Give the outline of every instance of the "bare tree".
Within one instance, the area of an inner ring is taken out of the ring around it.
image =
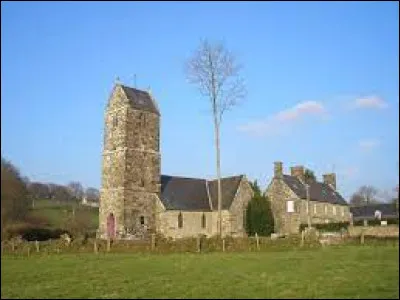
[[[73,197],[77,200],[81,200],[84,194],[84,189],[81,183],[75,181],[71,181],[67,186],[72,196]]]
[[[98,189],[90,187],[88,187],[85,192],[85,196],[88,201],[97,202],[99,202],[99,196],[100,194]]]
[[[372,186],[370,186],[364,185],[359,188],[357,192],[353,194],[350,200],[350,203],[354,205],[361,205],[375,203],[381,202],[377,200],[378,190]]]
[[[246,91],[243,79],[238,75],[242,67],[237,63],[234,55],[226,49],[222,43],[211,43],[207,40],[203,40],[194,54],[186,63],[186,75],[189,82],[197,86],[202,96],[209,99],[212,109],[213,121],[215,134],[216,164],[218,187],[218,234],[222,236],[221,196],[222,195],[221,186],[220,147],[220,126],[223,114],[237,104],[245,97]]]

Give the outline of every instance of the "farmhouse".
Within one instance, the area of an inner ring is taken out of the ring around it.
[[[120,84],[116,84],[108,101],[105,113],[105,122],[102,167],[102,177],[100,195],[99,220],[98,237],[103,238],[109,236],[117,238],[146,238],[151,233],[157,232],[170,237],[182,237],[202,234],[210,236],[217,233],[218,208],[217,201],[217,181],[173,176],[161,175],[160,132],[160,111],[150,92],[143,91]],[[241,175],[222,179],[222,235],[245,236],[244,222],[245,210],[253,194],[252,190],[245,176]]]
[[[398,209],[396,204],[388,203],[378,203],[376,204],[370,204],[350,207],[350,211],[354,222],[362,221],[365,222],[376,220],[381,221],[385,221],[398,220],[399,216]]]
[[[274,171],[274,176],[265,193],[271,202],[271,208],[274,216],[275,224],[275,231],[282,234],[299,233],[300,224],[307,224],[309,215],[312,224],[320,223],[339,222],[349,222],[351,217],[348,204],[336,189],[336,175],[333,173],[323,175],[323,182],[314,181],[306,185],[305,179],[304,166],[298,166],[292,167],[290,175],[283,174],[283,166],[282,162],[275,162]],[[309,206],[307,200],[309,198]]]

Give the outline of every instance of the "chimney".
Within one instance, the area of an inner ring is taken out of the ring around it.
[[[323,181],[325,184],[329,184],[335,191],[336,189],[336,174],[334,173],[330,173],[328,174],[324,174],[323,177]]]
[[[301,182],[305,182],[305,171],[304,166],[293,166],[295,167],[291,167],[291,176],[294,176],[298,178]]]
[[[277,178],[282,178],[283,176],[283,163],[278,161],[276,162],[274,162],[274,177]]]

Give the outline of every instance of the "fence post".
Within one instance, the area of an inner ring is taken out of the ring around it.
[[[36,239],[35,244],[36,248],[36,252],[39,252],[40,251],[39,244],[39,243]]]
[[[364,244],[364,230],[362,230],[360,238],[360,243],[363,244]]]
[[[201,250],[201,239],[199,234],[197,237],[197,252],[199,252],[200,254]]]
[[[156,237],[154,233],[152,233],[151,236],[151,250],[155,251],[153,250],[155,250],[156,242]]]
[[[257,250],[260,250],[259,243],[259,238],[257,233],[255,233],[256,242],[257,248]]]
[[[12,252],[16,251],[15,250],[15,247],[14,240],[11,240],[11,244]]]
[[[225,251],[225,238],[223,238],[222,241],[222,249],[224,253]]]
[[[301,247],[305,246],[304,245],[304,243],[305,233],[304,228],[301,233]]]
[[[110,252],[111,244],[111,240],[109,237],[107,240],[107,252]]]
[[[1,254],[5,253],[4,252],[4,241],[1,241]]]
[[[95,238],[94,243],[94,253],[97,254],[98,252],[97,244],[97,240]]]
[[[28,246],[27,253],[28,258],[30,255],[30,246]]]

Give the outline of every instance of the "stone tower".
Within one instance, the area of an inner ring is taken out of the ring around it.
[[[103,238],[131,238],[135,237],[146,238],[150,232],[154,232],[156,228],[155,210],[156,200],[160,194],[160,114],[157,106],[150,93],[125,86],[121,84],[115,84],[106,108],[105,116],[104,139],[102,163],[102,177],[100,197],[98,237]]]

